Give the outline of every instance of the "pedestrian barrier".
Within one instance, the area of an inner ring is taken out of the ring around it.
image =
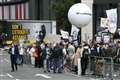
[[[106,57],[91,56],[89,59],[89,64],[88,68],[90,72],[89,74],[92,75],[90,73],[92,72],[95,76],[99,76],[105,78],[109,79],[107,78],[111,79],[109,80],[114,79],[118,78],[117,79],[119,78],[120,80],[120,58]]]

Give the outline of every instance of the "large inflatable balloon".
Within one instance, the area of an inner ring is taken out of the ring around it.
[[[88,25],[90,21],[92,16],[92,13],[89,7],[85,4],[81,3],[76,3],[78,4],[75,4],[69,9],[68,14],[68,18],[71,24],[76,26],[77,27],[83,27],[87,25],[87,23]]]

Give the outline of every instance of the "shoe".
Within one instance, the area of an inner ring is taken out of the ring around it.
[[[11,72],[14,72],[14,70],[11,70]]]

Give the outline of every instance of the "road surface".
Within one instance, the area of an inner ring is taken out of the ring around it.
[[[68,72],[59,74],[57,72],[56,74],[52,73],[44,73],[43,69],[41,68],[35,68],[31,65],[28,65],[24,64],[23,66],[19,66],[18,69],[18,71],[12,72],[11,71],[10,58],[8,57],[10,57],[8,53],[5,51],[0,49],[0,80],[102,80],[104,79],[99,79],[95,78],[79,76],[76,75]]]

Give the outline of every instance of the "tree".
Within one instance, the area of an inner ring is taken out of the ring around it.
[[[68,13],[69,8],[74,4],[80,2],[80,0],[60,0],[56,1],[56,2],[52,4],[52,9],[55,13],[57,25],[57,33],[60,33],[59,30],[62,29],[69,32],[70,34],[71,28],[71,24],[69,23],[67,15]]]

